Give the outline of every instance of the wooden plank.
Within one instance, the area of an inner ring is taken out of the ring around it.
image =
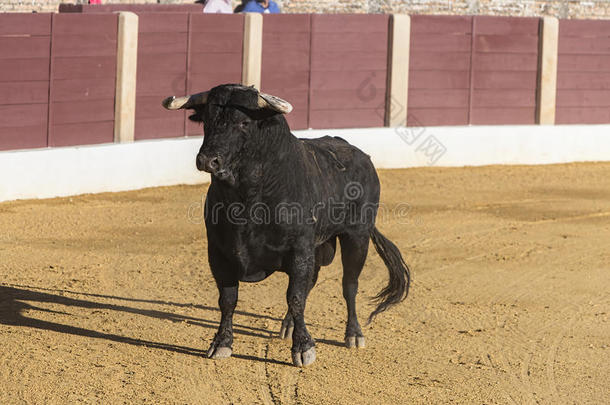
[[[154,139],[167,138],[182,137],[184,134],[184,118],[182,114],[175,114],[171,119],[165,118],[156,118],[136,119],[135,128],[135,140]]]
[[[287,115],[286,118],[290,128],[293,130],[306,129],[309,127],[308,122],[308,113],[306,109],[300,111],[294,111]]]
[[[50,37],[0,37],[0,59],[8,59],[41,58],[49,58]]]
[[[114,120],[111,121],[62,124],[54,126],[53,135],[49,140],[49,146],[57,147],[106,143],[112,143],[114,139]]]
[[[436,126],[459,125],[468,125],[468,108],[408,108],[407,126],[413,127],[424,126]]]
[[[188,13],[164,12],[157,12],[153,13],[143,12],[138,12],[139,22],[139,33],[175,33],[177,32],[186,33],[188,28],[187,22],[188,22]]]
[[[244,18],[244,14],[193,14],[191,17],[191,26],[190,28],[193,33],[215,33],[219,34],[232,33],[243,33]]]
[[[409,112],[413,108],[467,108],[469,101],[469,89],[414,89],[409,91],[408,108]]]
[[[558,74],[557,83],[557,89],[568,89],[583,90],[587,89],[594,90],[610,90],[610,72],[563,72]]]
[[[185,86],[186,82],[186,73],[184,72],[179,73],[155,74],[147,74],[144,72],[139,72],[136,87],[136,98],[151,96],[164,98],[172,95],[181,96],[186,94],[186,90]],[[159,99],[160,104],[161,99]]]
[[[157,33],[152,33],[141,33],[138,37],[138,55],[147,54],[158,54],[181,53],[186,53],[187,49],[187,33],[181,32]]]
[[[53,53],[54,57],[80,57],[116,56],[117,44],[116,39],[114,39],[96,34],[68,35],[62,35],[58,34],[53,37],[54,44],[53,45],[54,50]]]
[[[80,102],[90,100],[99,100],[110,99],[114,100],[115,92],[115,77],[105,77],[107,78],[93,79],[89,78],[85,79],[70,79],[54,80],[54,91],[51,100],[53,102],[72,101],[76,101]]]
[[[316,52],[343,52],[347,51],[368,53],[367,52],[387,52],[388,38],[387,32],[375,32],[366,34],[358,32],[339,32],[329,33],[312,31],[312,37],[311,41],[315,44],[314,47]]]
[[[310,38],[310,32],[292,32],[280,33],[267,31],[263,27],[263,48],[265,52],[269,50],[277,52],[289,50],[293,50],[297,47],[296,49],[309,48]]]
[[[418,70],[430,70],[461,71],[470,69],[470,52],[446,52],[424,51],[420,50],[418,51],[411,51],[410,56],[410,72]]]
[[[425,35],[411,35],[411,52],[470,52],[471,44],[471,36],[466,34],[462,35],[430,34]]]
[[[216,54],[202,53],[191,53],[189,57],[191,66],[190,72],[193,74],[212,74],[221,72],[228,73],[239,73],[240,77],[242,68],[241,59],[241,53],[220,53]]]
[[[310,14],[263,14],[263,26],[264,32],[271,34],[276,33],[283,35],[290,33],[300,32],[309,33],[310,31]]]
[[[475,89],[472,95],[472,102],[473,108],[483,108],[487,107],[491,108],[496,107],[528,107],[535,108],[536,104],[536,93],[535,89],[502,89],[502,91],[498,91],[497,89]]]
[[[457,71],[429,70],[414,70],[409,72],[409,89],[470,89],[470,71],[468,70]]]
[[[14,13],[0,13],[0,36],[24,35],[35,36],[50,36],[51,24],[51,14]]]
[[[108,121],[113,121],[114,117],[114,99],[107,99],[105,100],[98,100],[75,102],[55,102],[51,103],[52,107],[51,118],[56,129],[58,125],[72,123],[84,123]],[[109,133],[113,138],[113,129]]]
[[[473,107],[471,114],[471,124],[476,125],[528,125],[535,124],[535,108],[508,108],[504,107],[500,108],[493,108]]]
[[[353,63],[353,53],[348,51],[332,52],[319,52],[317,50],[311,54],[311,71],[343,71],[366,70],[383,70],[387,68],[387,50],[374,52],[359,53],[357,63]]]
[[[474,89],[528,89],[535,90],[537,87],[537,72],[533,71],[520,72],[518,71],[478,71],[475,75]]]
[[[606,107],[557,107],[556,112],[556,124],[605,124],[610,123],[610,109]]]
[[[578,72],[610,72],[610,55],[581,55],[560,53],[558,59],[558,73],[571,71]]]
[[[54,79],[89,79],[114,78],[116,75],[116,55],[108,56],[86,57],[75,56],[77,57],[58,57],[54,58],[54,66],[53,75]]]
[[[0,105],[0,124],[0,128],[37,127],[43,125],[46,129],[47,115],[47,104],[21,104],[19,105]]]
[[[262,76],[261,86],[266,88],[270,87],[284,89],[307,89],[309,85],[309,71],[293,71],[287,70],[282,72],[266,71]]]
[[[309,72],[309,49],[298,49],[282,52],[274,52],[266,51],[263,45],[262,64],[263,68],[261,73],[265,74],[265,70],[273,69],[278,74],[282,74],[283,72],[296,70],[297,71],[302,71]],[[378,70],[383,69],[383,66],[379,69]]]
[[[386,93],[384,88],[365,94],[354,89],[341,90],[323,89],[316,89],[312,90],[312,97],[310,101],[310,110],[316,110],[332,109],[337,110],[347,109],[370,110],[376,110],[383,118],[384,117]]]
[[[3,94],[0,98],[0,105],[13,104],[46,104],[48,101],[48,93],[49,81],[14,81],[12,82],[0,82],[0,94]]]
[[[531,17],[514,17],[492,16],[475,16],[476,22],[476,35],[505,35],[510,36],[529,35],[538,36],[540,20],[539,18]]]
[[[379,14],[312,14],[312,31],[318,33],[325,33],[334,34],[340,31],[346,33],[364,33],[368,34],[383,33],[387,35],[389,22],[389,15]]]
[[[364,109],[364,110],[349,109],[345,110],[310,110],[310,127],[315,128],[323,129],[340,128],[379,127],[384,126],[384,119],[383,114],[379,114],[377,110]]]
[[[599,39],[610,37],[610,21],[606,20],[567,20],[563,19],[560,20],[559,29],[560,41],[566,37],[589,38],[601,38]]]
[[[153,12],[164,13],[170,12],[177,13],[202,13],[203,8],[203,4],[84,4],[79,5],[82,13],[113,13],[119,11],[129,11],[140,14],[141,13],[149,13]],[[60,13],[61,11],[61,5],[60,6]]]
[[[476,55],[476,64],[474,68],[477,72],[482,71],[530,71],[537,72],[538,68],[538,53],[480,53]]]
[[[557,107],[610,107],[610,90],[575,90],[561,89],[557,91],[557,101],[556,103]]]
[[[411,18],[411,35],[442,34],[447,35],[471,33],[472,20],[472,16],[440,16],[418,15],[413,15]]]
[[[475,35],[474,44],[474,51],[478,53],[494,52],[511,53],[537,53],[538,49],[538,37],[533,35]]]
[[[0,82],[9,81],[37,81],[39,80],[44,81],[49,79],[49,58],[47,54],[47,58],[17,59],[0,59]]]
[[[138,55],[138,78],[141,77],[140,74],[144,74],[148,76],[152,74],[172,74],[185,73],[187,55],[185,51],[184,53],[145,54]]]
[[[213,35],[194,35],[191,40],[192,41],[191,48],[197,52],[216,53],[225,53],[231,51],[241,51],[243,39],[243,32],[228,32],[221,35],[223,36]]]
[[[358,89],[372,86],[377,89],[381,89],[385,91],[387,75],[385,70],[383,71],[364,71],[342,72],[338,71],[324,72],[312,72],[310,86],[314,89]]]
[[[116,42],[117,36],[118,14],[85,14],[61,13],[55,15],[53,23],[53,33],[61,37],[66,36],[70,36],[93,35],[98,37],[98,41],[102,39]]]
[[[559,37],[559,49],[558,51],[560,55],[565,54],[599,54],[606,55],[610,54],[610,38],[591,38],[569,37]]]
[[[47,135],[46,120],[45,123],[41,123],[37,125],[30,126],[10,127],[0,127],[0,150],[12,150],[23,149],[42,148],[47,146]]]

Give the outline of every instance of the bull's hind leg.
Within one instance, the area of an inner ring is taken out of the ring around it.
[[[286,314],[281,324],[281,328],[280,330],[279,337],[283,339],[287,339],[292,338],[294,327],[294,321],[289,309],[288,309]],[[320,266],[316,266],[314,269],[314,273],[312,282],[308,292],[310,292],[313,287],[317,282]]]
[[[345,343],[348,348],[357,347],[361,348],[365,346],[365,340],[359,323],[357,318],[356,307],[356,297],[358,290],[358,279],[364,265],[368,251],[369,241],[369,234],[357,234],[349,233],[340,235],[341,253],[343,268],[343,277],[342,281],[343,295],[346,302],[348,316],[345,335]]]

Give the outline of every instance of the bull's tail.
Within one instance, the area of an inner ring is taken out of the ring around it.
[[[396,245],[381,234],[376,227],[370,232],[370,237],[377,252],[382,259],[389,271],[389,284],[379,292],[373,299],[378,304],[376,308],[370,315],[368,319],[368,324],[380,313],[392,306],[404,300],[407,296],[411,280],[410,273],[410,269],[403,259],[401,254]]]

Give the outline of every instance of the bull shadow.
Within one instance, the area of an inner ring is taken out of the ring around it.
[[[79,293],[73,291],[44,289],[36,287],[14,285],[8,286],[0,284],[0,324],[38,329],[92,338],[103,339],[115,342],[164,350],[183,354],[204,357],[205,350],[200,349],[108,333],[50,321],[41,320],[24,316],[27,311],[34,310],[57,314],[66,314],[65,312],[52,310],[35,306],[31,302],[58,304],[68,307],[115,311],[128,313],[176,322],[186,322],[193,325],[216,330],[219,322],[206,319],[157,310],[145,309],[130,306],[104,303],[68,297],[59,294],[67,293],[100,298],[108,298],[118,300],[180,306],[191,306],[196,308],[217,311],[218,309],[210,307],[149,300],[142,300],[97,294]],[[238,324],[234,324],[234,334],[268,339],[273,336],[273,332],[265,329]],[[234,353],[233,357],[243,359],[291,366],[291,364],[276,360],[247,355],[242,355]],[[264,316],[241,311],[242,315],[251,316],[260,318]]]

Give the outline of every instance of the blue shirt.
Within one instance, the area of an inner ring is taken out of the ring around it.
[[[273,1],[269,1],[268,8],[264,8],[261,4],[254,0],[250,0],[245,6],[242,12],[247,12],[270,13],[280,13],[280,10],[277,4]]]

